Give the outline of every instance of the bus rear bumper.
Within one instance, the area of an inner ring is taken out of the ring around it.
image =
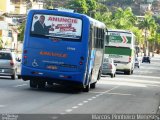
[[[131,63],[119,64],[121,63],[117,64],[119,63],[115,64],[118,65],[116,67],[116,71],[128,71],[132,69],[132,64]]]
[[[53,83],[68,85],[78,85],[83,86],[84,82],[84,74],[83,74],[80,72],[60,72],[48,70],[44,70],[32,68],[32,69],[28,67],[24,67],[23,65],[22,69],[21,76],[24,81],[31,80],[43,81]]]
[[[71,80],[67,80],[57,79],[46,77],[41,77],[35,76],[37,77],[29,76],[24,76],[23,74],[22,78],[24,81],[29,80],[46,81],[44,82],[50,83],[54,83],[62,85],[72,86],[76,86],[83,87],[83,83],[81,82]]]

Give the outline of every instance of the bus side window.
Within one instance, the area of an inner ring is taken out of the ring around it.
[[[106,43],[104,43],[108,45],[109,43],[109,35],[106,35]]]
[[[92,25],[91,25],[90,29],[89,40],[89,45],[92,49],[94,45],[94,33],[93,35],[94,29]]]
[[[94,48],[97,48],[97,42],[96,44],[97,38],[97,29],[98,28],[94,27]]]
[[[104,36],[105,38],[104,34],[105,35],[104,29],[101,29],[101,48],[103,48],[104,44]]]

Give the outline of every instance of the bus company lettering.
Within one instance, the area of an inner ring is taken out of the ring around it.
[[[109,54],[109,57],[112,58],[122,58],[124,56],[113,54]]]
[[[50,17],[49,16],[48,21],[51,21],[61,22],[65,23],[63,22],[70,23],[78,23],[77,19],[73,18],[69,18],[59,17]]]
[[[40,55],[51,56],[65,58],[67,58],[68,55],[67,54],[63,54],[51,52],[42,51],[41,50]]]
[[[57,24],[59,25],[55,26],[55,29],[60,29],[60,31],[69,31],[76,32],[76,30],[73,26],[72,28],[72,24]]]

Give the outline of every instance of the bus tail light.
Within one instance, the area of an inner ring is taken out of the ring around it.
[[[24,49],[23,54],[27,54],[27,50],[25,50]],[[27,56],[25,55],[22,57],[25,59],[27,59]]]
[[[79,64],[82,65],[83,63],[84,57],[82,56],[81,55]]]
[[[129,56],[129,62],[131,62],[131,56]]]
[[[23,63],[26,64],[27,64],[27,58],[28,58],[26,54],[27,54],[27,50],[24,50],[23,53],[24,54],[23,59],[24,59]]]
[[[27,59],[27,56],[22,57],[25,59]]]
[[[78,63],[81,65],[84,63],[81,61]]]

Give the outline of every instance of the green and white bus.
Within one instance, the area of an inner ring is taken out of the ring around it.
[[[108,57],[114,59],[114,62],[116,66],[116,70],[124,72],[124,74],[128,74],[129,75],[133,73],[135,60],[135,35],[130,31],[124,30],[120,30],[116,29],[114,30],[109,30],[106,32],[106,36],[105,51],[104,57]]]

